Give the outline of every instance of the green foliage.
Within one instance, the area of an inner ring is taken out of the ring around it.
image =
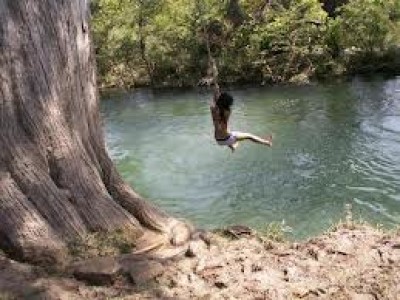
[[[293,2],[287,9],[283,7],[270,12],[268,15],[265,23],[257,27],[251,38],[253,48],[253,52],[259,53],[260,60],[255,60],[262,69],[265,79],[272,82],[286,82],[292,80],[297,75],[304,74],[308,77],[312,76],[317,66],[323,63],[325,52],[324,38],[326,31],[325,20],[327,16],[321,7],[319,1],[315,0],[298,0]]]
[[[331,33],[335,30],[335,43],[342,53],[342,57],[347,69],[348,73],[369,73],[378,71],[381,72],[396,72],[400,65],[400,59],[398,59],[400,38],[399,24],[400,16],[400,5],[398,0],[353,0],[339,10],[341,15],[332,23],[332,29]]]
[[[287,234],[291,232],[292,230],[293,229],[284,224],[286,223],[283,221],[281,222],[273,222],[266,224],[265,224],[264,228],[259,231],[258,233],[258,237],[263,241],[267,240],[279,242],[283,242],[287,239]]]
[[[351,48],[353,47],[362,51],[372,52],[384,50],[388,43],[388,35],[390,31],[391,23],[389,15],[390,7],[387,0],[354,0],[341,8],[340,20],[339,25],[340,30],[343,34],[341,41],[343,48]]]
[[[397,57],[400,40],[400,0],[353,0],[339,7],[331,17],[324,11],[320,0],[273,0],[268,2],[260,0],[243,0],[239,1],[221,0],[94,0],[92,4],[92,21],[100,81],[103,86],[136,86],[152,84],[156,86],[181,86],[194,85],[207,70],[207,36],[213,55],[218,61],[220,82],[280,82],[305,83],[315,78],[351,73],[382,71],[397,71],[400,63]],[[240,17],[240,22],[233,22],[232,6]]]

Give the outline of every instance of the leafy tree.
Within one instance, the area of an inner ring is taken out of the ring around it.
[[[177,86],[194,85],[207,68],[207,39],[210,44],[212,53],[217,59],[220,71],[220,80],[227,82],[270,82],[307,81],[314,77],[325,77],[346,72],[363,71],[366,60],[374,55],[374,64],[381,69],[396,69],[387,62],[396,57],[400,37],[399,28],[400,2],[396,0],[336,0],[198,0],[194,1],[186,0],[167,1],[155,0],[95,0],[93,7],[93,25],[95,36],[97,58],[101,82],[106,86],[132,86],[152,84],[156,86]]]
[[[344,48],[351,48],[353,47],[362,51],[372,52],[384,50],[390,43],[388,40],[388,36],[391,29],[390,12],[388,2],[386,1],[374,0],[354,0],[340,9],[340,30],[342,34],[341,42]]]
[[[292,80],[296,80],[296,75],[303,74],[305,80],[314,74],[317,63],[325,51],[325,47],[323,38],[326,30],[325,20],[327,14],[322,10],[318,1],[312,0],[299,0],[292,1],[288,9],[281,5],[278,9],[270,10],[265,23],[257,27],[251,37],[251,45],[253,48],[253,52],[259,53],[259,59],[255,61],[263,68],[264,79],[274,82],[284,82]]]
[[[331,39],[342,54],[341,58],[345,65],[348,73],[378,72],[396,72],[400,66],[399,40],[400,34],[399,27],[400,3],[396,0],[382,1],[384,0],[355,0],[350,2],[339,10],[341,15],[332,23],[330,34]]]

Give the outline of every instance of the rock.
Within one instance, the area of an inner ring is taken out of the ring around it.
[[[292,292],[293,295],[297,298],[304,298],[309,294],[310,290],[306,287],[304,286],[300,286],[302,287],[295,287]]]
[[[206,244],[208,246],[209,246],[214,243],[213,239],[213,235],[208,232],[205,232],[201,234],[200,237]]]
[[[244,225],[233,225],[228,227],[227,227],[224,232],[226,234],[238,239],[242,236],[250,236],[254,235],[254,231],[249,227]]]
[[[189,259],[183,258],[176,264],[175,264],[179,270],[179,271],[184,273],[187,274],[192,273],[194,269],[197,264],[197,261],[193,259]]]
[[[221,288],[219,289],[226,288],[227,287],[226,283],[225,283],[221,281],[216,281],[215,284],[216,287]]]
[[[176,286],[184,287],[188,287],[190,284],[189,278],[187,274],[178,274],[175,279],[176,281]]]
[[[198,281],[198,278],[195,274],[191,273],[190,272],[187,276],[189,282],[191,283],[196,281],[197,279]]]
[[[397,244],[393,244],[392,247],[394,249],[400,249],[400,243],[395,243]]]
[[[123,268],[127,270],[130,277],[134,283],[139,285],[149,281],[163,274],[164,268],[162,264],[158,262],[150,260],[144,260],[142,261],[134,261],[128,268],[125,266]]]
[[[369,294],[365,294],[351,293],[350,298],[352,300],[371,300],[376,299],[373,295]]]
[[[310,249],[307,249],[308,254],[315,260],[318,261],[319,259],[319,254],[318,250],[313,248],[308,248]]]
[[[199,259],[199,260],[196,266],[195,267],[195,272],[198,273],[204,270],[205,268],[205,260],[206,259],[203,258]]]
[[[202,300],[209,300],[213,299],[211,294],[205,294],[201,296],[197,299]]]
[[[182,222],[178,222],[172,229],[172,236],[170,240],[170,243],[175,246],[180,246],[182,245],[189,240],[194,230],[192,226],[189,224]]]
[[[84,261],[73,266],[73,273],[74,277],[78,279],[89,283],[95,285],[106,285],[111,284],[115,281],[116,277],[120,274],[121,268],[118,262],[115,258],[111,257],[100,257]]]
[[[156,260],[163,261],[178,259],[185,255],[185,253],[187,250],[187,245],[182,245],[184,246],[176,246],[166,247],[168,246],[161,247],[156,250],[153,251],[147,255],[148,258]]]
[[[202,256],[200,255],[207,251],[207,249],[205,243],[201,240],[197,241],[194,241],[190,242],[188,249],[185,254],[188,257],[195,257]]]
[[[261,264],[259,263],[253,263],[251,266],[251,271],[254,272],[258,272],[263,270],[263,268]]]
[[[271,250],[275,248],[274,243],[270,240],[265,240],[267,241],[263,241],[263,244],[264,250],[268,250],[267,251]]]
[[[191,236],[192,240],[203,240],[206,245],[209,246],[213,243],[212,238],[213,237],[211,233],[205,230],[200,229],[200,230],[195,231]]]
[[[292,243],[290,247],[291,249],[295,250],[299,250],[300,249],[300,245],[299,244],[295,242],[296,243]]]

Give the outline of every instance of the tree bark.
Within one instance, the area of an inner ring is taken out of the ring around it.
[[[163,232],[170,232],[177,222],[138,196],[120,177],[106,151],[100,117],[96,81],[96,73],[88,23],[89,9],[87,0],[56,1],[52,0],[0,0],[0,201],[0,247],[14,253],[25,259],[35,259],[45,250],[47,254],[53,254],[64,248],[66,241],[99,230],[109,231],[122,228],[142,234],[146,231],[143,226]]]
[[[150,61],[147,56],[146,51],[146,38],[144,34],[145,20],[144,14],[143,11],[144,9],[143,5],[143,1],[139,1],[139,10],[138,25],[139,45],[141,57],[146,66],[147,73],[149,77],[151,87],[154,87],[153,69]]]
[[[320,0],[320,1],[322,4],[322,8],[327,12],[329,17],[336,17],[338,14],[337,9],[346,4],[350,1],[346,0]]]
[[[243,11],[239,3],[239,0],[229,0],[227,6],[227,19],[231,22],[234,27],[234,28],[238,27],[242,25],[246,19],[245,13]]]

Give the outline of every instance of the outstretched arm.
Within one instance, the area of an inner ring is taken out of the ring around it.
[[[220,90],[220,88],[218,82],[218,69],[214,58],[211,57],[209,61],[209,69],[213,80],[212,81],[214,93],[213,99],[213,103],[214,105],[216,101],[219,97],[221,93]]]
[[[219,97],[221,93],[220,91],[220,87],[219,87],[218,83],[215,82],[214,85],[214,90],[213,99],[211,105],[215,105],[217,100]]]

